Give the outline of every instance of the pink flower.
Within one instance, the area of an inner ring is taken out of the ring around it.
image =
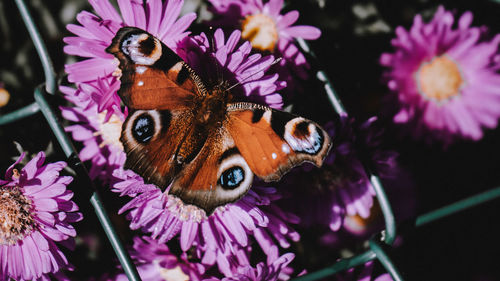
[[[41,151],[37,156],[27,163],[20,172],[14,168],[23,158],[25,153],[6,171],[5,180],[0,180],[0,189],[1,193],[0,204],[1,221],[0,225],[0,259],[1,269],[0,274],[1,280],[49,280],[49,275],[56,274],[62,269],[71,269],[67,259],[55,243],[59,243],[69,248],[73,247],[76,232],[71,223],[77,222],[82,219],[82,214],[78,212],[78,206],[71,200],[73,193],[65,188],[72,181],[72,177],[60,176],[59,173],[66,165],[63,161],[44,165],[45,155]]]
[[[220,14],[223,18],[216,22],[232,28],[239,25],[242,32],[242,38],[251,42],[253,48],[262,51],[269,51],[284,59],[279,64],[279,72],[281,76],[288,84],[287,90],[293,81],[291,72],[303,79],[307,79],[309,66],[304,56],[294,42],[295,38],[302,38],[308,40],[314,40],[320,37],[321,31],[316,27],[304,25],[293,25],[297,20],[299,16],[299,12],[295,10],[289,12],[285,14],[280,13],[283,6],[283,0],[271,0],[264,4],[262,0],[252,0],[248,1],[240,0],[209,0],[213,7],[216,13]]]
[[[498,46],[500,42],[500,34],[495,36],[491,41],[480,40],[485,28],[471,27],[472,13],[467,11],[458,19],[456,27],[453,26],[454,20],[453,14],[440,6],[430,23],[423,23],[421,15],[416,15],[412,26],[409,31],[400,26],[396,30],[397,37],[391,41],[396,52],[381,54],[380,63],[388,68],[385,74],[388,81],[388,86],[397,96],[399,111],[394,117],[394,123],[402,124],[415,138],[438,139],[447,144],[458,138],[478,140],[483,137],[482,127],[495,128],[500,114],[500,76],[497,72],[500,67],[500,55],[498,55]]]
[[[92,179],[98,178],[105,183],[109,183],[111,179],[113,171],[118,168],[123,166],[125,162],[125,155],[122,144],[119,139],[124,118],[123,114],[118,116],[113,113],[110,117],[107,110],[99,114],[97,105],[92,101],[88,92],[95,88],[87,84],[81,84],[79,89],[75,89],[62,86],[58,89],[64,94],[66,99],[73,103],[76,107],[61,107],[62,115],[66,119],[76,123],[65,128],[66,131],[71,133],[74,140],[82,142],[84,148],[79,152],[79,156],[82,161],[90,161],[90,167],[89,174]]]
[[[392,177],[397,173],[396,158],[398,154],[393,151],[385,151],[380,148],[380,138],[382,131],[374,125],[376,118],[372,118],[361,124],[357,124],[353,119],[342,115],[340,121],[336,127],[333,123],[329,123],[324,127],[329,133],[333,141],[333,148],[320,169],[305,165],[303,169],[292,173],[283,183],[293,188],[293,195],[288,199],[290,208],[297,211],[301,219],[301,223],[307,226],[316,224],[327,225],[333,231],[338,231],[343,225],[345,217],[358,216],[364,219],[368,218],[374,202],[375,191],[367,175],[363,164],[359,158],[363,157],[368,160],[369,167],[383,177]],[[297,200],[301,200],[301,204],[295,204]]]
[[[191,66],[204,81],[213,81],[213,83],[219,83],[222,78],[230,86],[237,85],[230,90],[234,97],[240,100],[253,102],[267,105],[274,108],[281,108],[283,104],[282,96],[276,92],[286,86],[285,82],[278,80],[279,75],[275,73],[266,73],[269,69],[275,60],[272,55],[264,56],[257,54],[250,54],[252,47],[248,41],[244,41],[240,44],[241,36],[241,32],[233,31],[226,40],[222,29],[217,29],[213,36],[213,50],[210,45],[210,41],[204,33],[198,36],[189,37],[180,44],[178,50],[179,55]],[[221,77],[215,75],[220,72]],[[208,85],[209,88],[216,85]],[[215,61],[217,65],[213,65]]]
[[[213,277],[208,279],[204,279],[204,281],[259,281],[264,280],[268,281],[285,280],[290,278],[286,273],[288,264],[294,259],[294,254],[288,253],[266,263],[262,262],[258,263],[255,268],[249,265],[238,265],[235,271],[234,276],[220,279]]]
[[[146,30],[161,40],[172,49],[176,49],[176,44],[189,33],[185,31],[197,16],[193,13],[188,14],[177,20],[183,4],[183,0],[169,0],[164,3],[160,0],[150,0],[143,6],[143,1],[131,0],[121,0],[117,2],[121,13],[118,13],[108,0],[88,0],[98,15],[83,11],[77,15],[77,20],[81,25],[68,24],[67,29],[77,36],[64,38],[66,45],[63,50],[68,54],[87,58],[82,61],[67,65],[65,69],[68,74],[68,81],[78,83],[87,83],[98,87],[97,93],[91,94],[92,100],[99,105],[99,112],[107,110],[110,115],[113,111],[116,115],[120,109],[120,100],[116,93],[119,88],[120,84],[113,76],[113,72],[117,69],[118,63],[114,56],[105,52],[116,32],[123,26],[134,26]]]
[[[176,280],[186,280],[197,281],[201,280],[205,270],[204,266],[200,264],[188,261],[187,255],[184,252],[179,258],[171,252],[167,245],[166,245],[148,237],[135,237],[133,248],[130,253],[132,258],[134,259],[139,273],[142,280],[149,281]],[[109,278],[106,280],[111,280],[124,281],[128,280],[125,274],[121,274],[113,278]]]
[[[144,184],[143,179],[131,171],[117,170],[114,175],[118,179],[122,179],[114,185],[113,190],[123,196],[128,196],[134,198],[120,209],[119,213],[128,212],[127,218],[131,220],[130,228],[150,233],[152,238],[157,239],[159,243],[164,243],[179,235],[181,250],[187,251],[194,246],[202,264],[209,266],[217,263],[219,270],[226,276],[232,276],[234,269],[233,265],[237,260],[237,264],[250,264],[248,253],[242,250],[250,245],[252,234],[266,255],[277,258],[276,241],[283,247],[289,247],[289,240],[298,241],[299,235],[288,224],[299,222],[294,215],[287,213],[275,206],[271,206],[272,202],[280,198],[276,190],[268,187],[253,187],[246,196],[234,203],[219,207],[215,210],[213,214],[207,217],[204,211],[193,205],[184,204],[180,199],[162,192],[158,187],[150,184]]]

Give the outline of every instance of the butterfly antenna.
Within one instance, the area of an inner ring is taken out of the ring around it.
[[[266,67],[264,67],[251,74],[234,84],[230,86],[225,90],[228,91],[232,89],[237,86],[238,86],[247,81],[251,78],[256,74],[264,70]],[[275,59],[268,67],[270,67],[280,62],[282,59],[280,56],[279,58]]]

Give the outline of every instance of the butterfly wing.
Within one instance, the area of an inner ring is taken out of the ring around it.
[[[134,27],[124,27],[119,30],[106,51],[114,55],[119,61],[119,67],[121,86],[118,92],[123,101],[131,109],[155,109],[159,110],[170,109],[192,108],[197,98],[204,96],[206,91],[201,80],[183,60],[158,39],[145,31]]]
[[[145,31],[134,27],[124,27],[119,30],[106,51],[114,55],[119,61],[119,69],[121,86],[118,92],[125,105],[129,107],[130,112],[123,125],[121,138],[127,157],[125,167],[133,170],[142,176],[147,182],[152,183],[164,188],[169,184],[182,165],[182,156],[189,155],[191,151],[182,151],[179,156],[180,148],[190,132],[184,128],[191,128],[193,123],[193,112],[204,96],[205,90],[199,78],[184,61],[158,39]]]
[[[237,148],[248,164],[254,174],[266,181],[277,181],[293,167],[304,162],[310,162],[320,167],[331,146],[331,141],[327,133],[318,125],[312,121],[289,113],[250,103],[235,103],[228,106],[228,123],[227,128],[231,135]]]

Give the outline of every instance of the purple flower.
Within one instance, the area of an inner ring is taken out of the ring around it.
[[[67,165],[63,161],[44,165],[45,156],[42,151],[19,171],[13,168],[22,161],[25,153],[6,171],[5,180],[0,180],[0,189],[1,193],[0,204],[0,258],[1,269],[0,280],[14,279],[19,280],[48,280],[48,276],[58,272],[62,269],[71,268],[65,256],[59,249],[56,242],[70,248],[75,244],[73,238],[77,234],[71,223],[82,220],[82,214],[78,212],[78,206],[71,200],[73,193],[65,188],[72,181],[71,177],[59,176],[59,172]]]
[[[373,270],[375,263],[372,261],[366,263],[363,267],[361,271],[358,271],[354,268],[350,268],[345,272],[335,275],[335,280],[338,281],[393,281],[392,277],[388,273],[382,274],[378,276],[373,276]]]
[[[209,0],[216,12],[224,17],[219,23],[232,28],[239,25],[242,32],[242,38],[251,42],[253,48],[262,51],[270,51],[283,58],[279,65],[279,71],[283,76],[289,84],[293,82],[289,67],[293,73],[304,79],[308,78],[307,70],[309,66],[304,56],[294,42],[295,38],[301,38],[309,40],[314,40],[320,37],[321,31],[316,27],[304,25],[293,25],[297,20],[299,16],[299,12],[295,10],[289,12],[285,14],[280,13],[283,6],[283,0],[271,0],[264,4],[261,0],[253,0],[249,1],[239,0]]]
[[[268,281],[285,280],[289,279],[289,277],[286,273],[288,264],[294,259],[294,254],[290,253],[287,253],[272,261],[267,263],[262,262],[258,263],[255,268],[249,265],[240,265],[236,268],[234,276],[220,279],[214,277],[203,280],[205,281],[259,281],[264,280]]]
[[[216,84],[220,83],[221,79],[230,87],[237,85],[230,90],[234,97],[241,100],[254,102],[267,105],[274,108],[281,108],[283,104],[282,96],[275,92],[287,86],[285,82],[278,80],[279,74],[264,74],[274,62],[274,57],[270,55],[264,57],[259,54],[250,54],[252,48],[249,42],[245,41],[240,44],[241,32],[237,31],[233,31],[226,41],[224,33],[221,29],[217,29],[213,35],[213,39],[214,46],[210,46],[210,41],[204,33],[198,36],[186,38],[183,42],[179,44],[178,53],[201,77],[206,83]],[[216,85],[208,85],[209,88]],[[221,76],[217,78],[217,74]]]
[[[73,139],[83,143],[83,149],[79,152],[79,156],[82,161],[91,161],[89,174],[92,179],[98,178],[102,181],[106,183],[110,181],[113,171],[119,167],[123,166],[125,162],[125,155],[122,144],[119,139],[120,137],[124,116],[112,114],[110,117],[107,111],[99,113],[97,105],[91,101],[88,91],[95,89],[87,84],[81,84],[78,89],[61,86],[60,91],[65,94],[65,98],[69,101],[73,103],[76,107],[61,107],[62,116],[68,120],[76,123],[65,128],[66,131],[71,133]]]
[[[453,14],[440,6],[431,21],[427,24],[422,21],[421,15],[416,15],[412,26],[409,31],[400,26],[396,30],[396,38],[391,42],[395,49],[395,53],[383,53],[379,63],[389,68],[385,74],[390,89],[396,93],[400,108],[394,119],[395,123],[403,124],[414,138],[438,139],[447,144],[458,138],[478,140],[483,137],[482,127],[495,128],[500,114],[500,76],[497,72],[500,67],[500,57],[497,52],[500,41],[500,34],[495,36],[491,41],[480,40],[486,28],[470,27],[473,17],[471,12],[466,12],[459,19],[455,28],[453,24],[454,20]]]
[[[179,258],[171,252],[167,245],[160,243],[156,240],[146,237],[140,238],[135,236],[133,248],[130,253],[131,256],[134,260],[142,280],[149,281],[176,280],[188,280],[197,281],[201,280],[205,270],[204,266],[200,264],[189,262],[187,256],[184,252]],[[126,281],[128,279],[125,274],[121,274],[113,278],[108,278],[108,280]]]
[[[377,118],[372,118],[360,125],[356,124],[353,119],[343,115],[337,127],[329,122],[325,127],[333,139],[333,148],[321,168],[315,168],[308,166],[291,174],[283,183],[293,187],[293,196],[289,197],[290,205],[294,209],[299,208],[298,212],[302,224],[307,226],[313,224],[328,225],[331,230],[336,231],[340,229],[346,217],[358,216],[364,219],[369,218],[375,193],[360,158],[365,158],[369,160],[371,169],[375,170],[381,176],[390,178],[395,172],[397,152],[380,150],[380,130],[373,125]],[[300,200],[301,204],[296,204],[296,200]]]
[[[196,17],[195,13],[190,13],[177,20],[183,4],[183,0],[169,0],[164,3],[160,0],[150,0],[144,6],[142,1],[130,0],[118,1],[120,13],[106,0],[88,0],[98,15],[83,11],[77,15],[77,20],[81,25],[68,24],[67,29],[77,36],[64,38],[65,46],[64,51],[68,54],[86,58],[85,60],[70,64],[65,67],[70,82],[81,83],[90,83],[99,87],[100,92],[90,96],[99,106],[99,112],[107,109],[109,113],[120,108],[120,100],[116,93],[120,85],[113,75],[118,65],[118,61],[112,55],[105,52],[116,32],[123,26],[134,26],[146,30],[164,42],[170,48],[175,49],[177,42],[183,39],[189,33],[185,31]]]
[[[234,269],[234,264],[250,264],[248,254],[243,249],[249,246],[251,233],[261,247],[265,254],[271,257],[277,257],[277,252],[274,240],[278,241],[282,247],[288,247],[288,239],[296,241],[300,238],[298,233],[292,230],[288,224],[298,222],[296,217],[283,211],[275,206],[271,207],[272,202],[280,198],[275,189],[267,187],[259,187],[255,186],[241,199],[234,203],[219,207],[215,210],[213,214],[207,217],[204,211],[193,205],[184,204],[180,199],[162,192],[158,187],[150,184],[144,184],[143,179],[131,171],[127,170],[116,170],[114,175],[119,180],[113,187],[113,191],[118,193],[122,196],[129,196],[134,198],[120,209],[119,213],[128,212],[127,216],[131,221],[130,227],[150,233],[152,238],[157,239],[159,243],[164,243],[179,235],[181,250],[186,251],[195,246],[196,255],[201,259],[201,263],[209,266],[217,263],[219,270],[226,276],[232,276]]]

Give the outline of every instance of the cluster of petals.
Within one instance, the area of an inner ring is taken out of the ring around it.
[[[92,101],[88,93],[89,87],[85,84],[81,84],[77,89],[61,86],[59,89],[64,95],[67,100],[71,102],[74,106],[69,106],[61,107],[62,116],[73,123],[64,129],[71,134],[74,140],[82,143],[83,147],[79,153],[79,158],[83,161],[89,161],[90,165],[89,174],[92,179],[98,179],[105,183],[109,183],[112,178],[112,174],[114,170],[124,165],[126,157],[119,139],[119,135],[124,116],[119,117],[114,114],[108,117],[107,112],[99,113],[98,105]]]
[[[324,224],[334,231],[338,231],[343,225],[345,217],[358,215],[362,218],[368,218],[374,201],[375,192],[363,164],[359,158],[363,156],[369,158],[370,167],[383,177],[391,177],[395,174],[397,152],[380,149],[380,138],[382,131],[374,125],[376,118],[371,118],[361,124],[357,124],[354,119],[343,115],[337,124],[331,122],[326,124],[325,128],[333,140],[333,148],[321,168],[314,168],[307,166],[286,178],[284,184],[293,187],[293,194],[289,199],[291,208],[298,209],[297,213],[301,219],[301,223],[305,225]],[[303,203],[298,206],[293,203],[298,197]],[[361,155],[361,146],[368,155]],[[304,189],[303,184],[308,184],[311,188]]]
[[[202,280],[205,272],[205,267],[201,264],[189,261],[185,252],[178,257],[170,251],[167,245],[149,237],[134,237],[134,242],[130,254],[136,266],[142,280],[149,281],[176,280],[187,280],[198,281]],[[111,278],[105,278],[109,280],[124,281],[128,280],[127,276],[123,273]]]
[[[72,181],[71,177],[58,175],[60,171],[67,165],[63,162],[44,164],[45,158],[44,152],[40,152],[19,171],[14,168],[21,162],[25,155],[24,152],[19,158],[6,172],[4,180],[0,180],[0,189],[3,200],[9,200],[8,196],[12,197],[13,192],[20,192],[22,198],[29,203],[29,215],[32,220],[30,225],[23,225],[24,233],[20,233],[17,241],[4,242],[6,233],[1,233],[3,242],[0,246],[0,280],[50,280],[50,276],[58,276],[64,279],[59,272],[63,269],[71,269],[72,267],[57,244],[70,248],[74,246],[75,229],[71,224],[82,220],[82,215],[78,210],[78,206],[72,201],[73,193],[65,187]],[[2,218],[4,226],[9,223],[7,219],[8,214],[4,213]]]
[[[489,41],[485,40],[487,28],[471,26],[473,16],[471,12],[466,12],[455,22],[453,14],[440,6],[429,23],[424,23],[421,15],[416,15],[411,28],[407,30],[402,27],[396,29],[396,38],[391,41],[395,52],[381,54],[380,63],[388,68],[385,74],[388,86],[395,94],[400,111],[394,116],[394,122],[404,125],[413,137],[431,141],[437,139],[447,144],[459,138],[478,140],[483,137],[483,128],[496,128],[500,112],[500,76],[497,72],[500,68],[500,56],[499,52],[500,34],[496,35]]]
[[[295,44],[295,39],[300,38],[308,40],[314,40],[319,38],[321,34],[321,30],[313,26],[301,25],[294,25],[299,16],[299,12],[295,10],[287,12],[286,14],[281,14],[284,2],[283,0],[271,0],[265,3],[261,0],[253,0],[249,1],[239,0],[208,0],[213,6],[213,10],[218,14],[222,16],[221,20],[215,23],[230,27],[239,26],[242,20],[248,16],[257,15],[262,15],[268,18],[272,21],[272,28],[276,29],[277,38],[272,51],[275,55],[284,58],[279,63],[277,70],[279,71],[281,78],[289,84],[287,89],[291,88],[294,83],[294,75],[306,80],[308,76],[308,70],[310,67],[304,55]]]
[[[203,33],[197,36],[188,37],[178,45],[178,54],[208,83],[215,85],[222,82],[229,83],[228,87],[232,87],[231,94],[237,99],[249,102],[253,102],[267,105],[274,108],[281,108],[283,104],[282,96],[276,92],[286,87],[286,82],[278,80],[279,74],[265,74],[267,72],[276,59],[271,55],[263,56],[257,53],[251,53],[252,49],[251,44],[247,41],[241,42],[241,32],[237,30],[233,31],[226,39],[222,29],[217,29],[213,34],[213,40],[209,39],[207,35]]]
[[[289,246],[289,240],[296,241],[300,238],[297,233],[288,224],[297,223],[298,219],[292,214],[282,211],[278,208],[266,209],[273,201],[280,197],[274,188],[254,186],[243,198],[236,202],[217,208],[211,216],[206,216],[205,212],[195,206],[182,203],[180,199],[163,192],[156,186],[144,183],[142,178],[128,170],[116,170],[114,176],[119,179],[113,187],[113,191],[133,198],[119,210],[120,214],[126,212],[132,229],[140,229],[161,243],[167,242],[178,235],[181,249],[186,252],[194,246],[198,257],[204,265],[217,265],[220,271],[226,276],[233,276],[233,265],[237,259],[238,264],[250,264],[248,256],[243,249],[251,244],[252,235],[266,255],[276,257],[275,246],[276,241],[282,246]]]

